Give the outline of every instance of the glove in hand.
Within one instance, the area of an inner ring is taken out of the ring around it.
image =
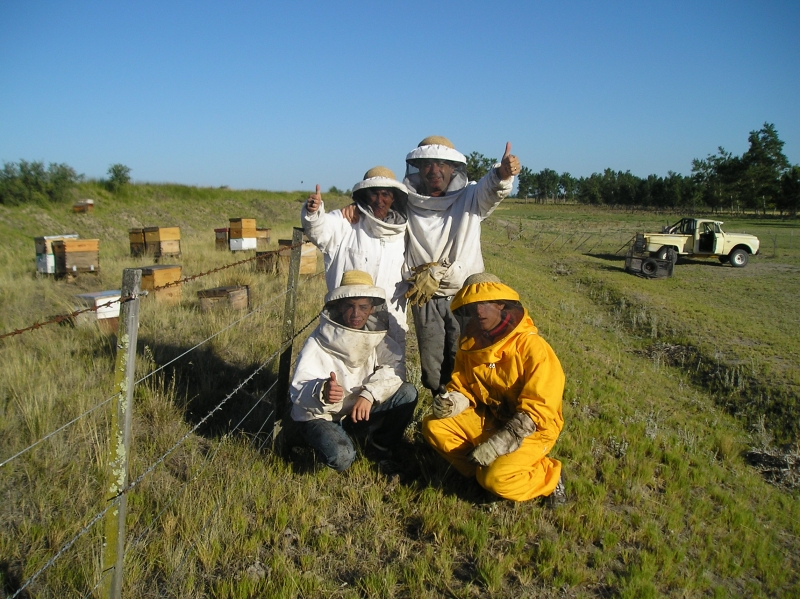
[[[487,441],[478,445],[469,453],[468,458],[469,460],[482,466],[488,466],[497,459],[498,455],[497,452],[490,442]]]
[[[439,280],[434,276],[433,269],[427,266],[422,268],[406,281],[413,286],[404,294],[411,304],[420,306],[428,302],[439,288]]]
[[[469,401],[465,395],[455,391],[435,395],[433,402],[433,413],[436,418],[439,419],[452,417],[464,411],[469,405]]]

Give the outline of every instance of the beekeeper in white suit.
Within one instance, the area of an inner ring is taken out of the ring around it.
[[[406,156],[407,169],[404,182],[408,192],[408,238],[405,258],[404,275],[411,286],[407,293],[412,309],[420,353],[423,385],[435,393],[444,390],[452,372],[460,332],[458,323],[450,310],[451,300],[469,275],[485,271],[480,242],[482,223],[511,191],[514,177],[520,172],[520,161],[511,154],[511,144],[507,143],[501,162],[497,164],[478,182],[468,182],[465,158],[446,137],[432,136],[425,139]]]
[[[402,276],[405,247],[407,191],[405,185],[396,180],[393,172],[388,168],[378,166],[369,170],[353,188],[352,196],[360,218],[351,223],[343,217],[341,209],[326,212],[318,184],[315,194],[310,195],[301,211],[301,219],[305,234],[323,253],[327,287],[330,292],[338,285],[345,271],[358,270],[370,274],[376,285],[386,292],[389,321],[389,336],[400,346],[403,359],[405,355],[406,335],[408,329],[406,311],[407,301],[404,294],[408,287]]]

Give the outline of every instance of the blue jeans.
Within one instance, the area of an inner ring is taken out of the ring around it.
[[[348,432],[355,434],[366,432],[375,424],[375,417],[379,416],[383,418],[379,427],[372,432],[372,438],[379,446],[390,447],[397,445],[401,440],[405,430],[412,418],[417,401],[417,392],[415,386],[405,382],[392,397],[379,404],[373,404],[370,413],[370,421],[354,423],[347,417],[338,423],[320,419],[297,423],[304,439],[310,445],[325,464],[334,470],[343,471],[350,467],[356,457],[356,451]]]

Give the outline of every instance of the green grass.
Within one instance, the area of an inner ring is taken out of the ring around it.
[[[124,594],[139,597],[527,597],[796,596],[800,588],[800,503],[796,489],[769,484],[745,459],[747,450],[796,441],[799,339],[797,335],[800,247],[797,221],[722,218],[729,230],[754,232],[762,238],[762,252],[743,270],[697,260],[678,265],[672,279],[646,280],[624,274],[621,247],[638,230],[651,229],[679,217],[508,202],[485,224],[483,244],[487,267],[519,291],[542,335],[555,348],[567,375],[564,408],[566,426],[552,454],[563,462],[570,504],[553,513],[538,503],[488,502],[473,481],[463,480],[424,445],[417,426],[431,399],[426,392],[410,434],[420,474],[404,479],[385,475],[363,458],[344,474],[310,468],[307,454],[274,455],[257,432],[270,408],[261,404],[236,432],[232,428],[275,379],[273,367],[231,399],[222,412],[179,447],[130,494]],[[181,226],[183,275],[197,274],[237,258],[213,249],[213,228],[225,226],[229,217],[254,217],[273,230],[273,239],[290,237],[304,194],[136,185],[120,199],[88,184],[79,197],[95,197],[97,209],[90,215],[73,215],[67,206],[0,208],[0,333],[70,309],[72,293],[120,287],[122,269],[148,263],[128,256],[127,227],[147,225]],[[271,354],[279,342],[285,281],[238,266],[186,284],[177,306],[142,302],[138,374],[171,360],[240,316],[230,312],[200,313],[195,291],[234,282],[252,285],[253,306],[279,299],[136,387],[131,472],[135,478],[184,435],[241,380]],[[102,508],[109,409],[104,407],[0,469],[0,584],[10,594]],[[0,342],[0,460],[8,457],[109,396],[113,381],[114,339],[94,327],[50,326]],[[67,282],[34,277],[33,236],[62,232],[101,238],[101,273]],[[83,537],[34,584],[31,597],[84,597],[99,579],[101,527]],[[306,323],[318,311],[325,284],[318,278],[304,282],[298,322]],[[412,380],[418,383],[419,369],[413,340],[408,351]],[[581,249],[582,232],[597,234]]]

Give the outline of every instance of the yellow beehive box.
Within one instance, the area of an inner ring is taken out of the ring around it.
[[[94,200],[90,199],[83,199],[85,200],[80,200],[73,205],[73,212],[78,213],[85,213],[92,212],[94,208]]]
[[[180,284],[164,287],[166,285],[180,281],[181,277],[181,265],[154,265],[141,268],[142,272],[141,289],[149,291],[149,295],[153,296],[159,301],[166,301],[171,302],[178,301],[181,297],[181,290],[182,286]]]
[[[233,218],[229,220],[229,239],[256,238],[256,219],[244,218]]]
[[[180,227],[146,227],[143,229],[145,237],[145,242],[173,241],[180,240]]]
[[[64,235],[45,236],[35,237],[34,239],[36,251],[36,254],[53,254],[52,242],[55,241],[65,239],[78,239],[78,234],[62,234]]]
[[[317,248],[310,242],[305,241],[302,245],[301,249],[300,274],[303,275],[315,274],[317,271]],[[279,273],[284,273],[288,272],[291,258],[292,246],[292,240],[284,240],[278,240],[279,247],[277,269]]]
[[[271,228],[257,228],[256,231],[257,248],[261,249],[265,249],[269,246],[271,239]]]
[[[54,251],[56,275],[72,275],[84,272],[98,272],[100,268],[99,261],[99,239],[63,239],[53,241],[52,246]]]
[[[145,243],[144,232],[142,228],[131,228],[129,230],[130,256],[141,256],[145,251]]]

